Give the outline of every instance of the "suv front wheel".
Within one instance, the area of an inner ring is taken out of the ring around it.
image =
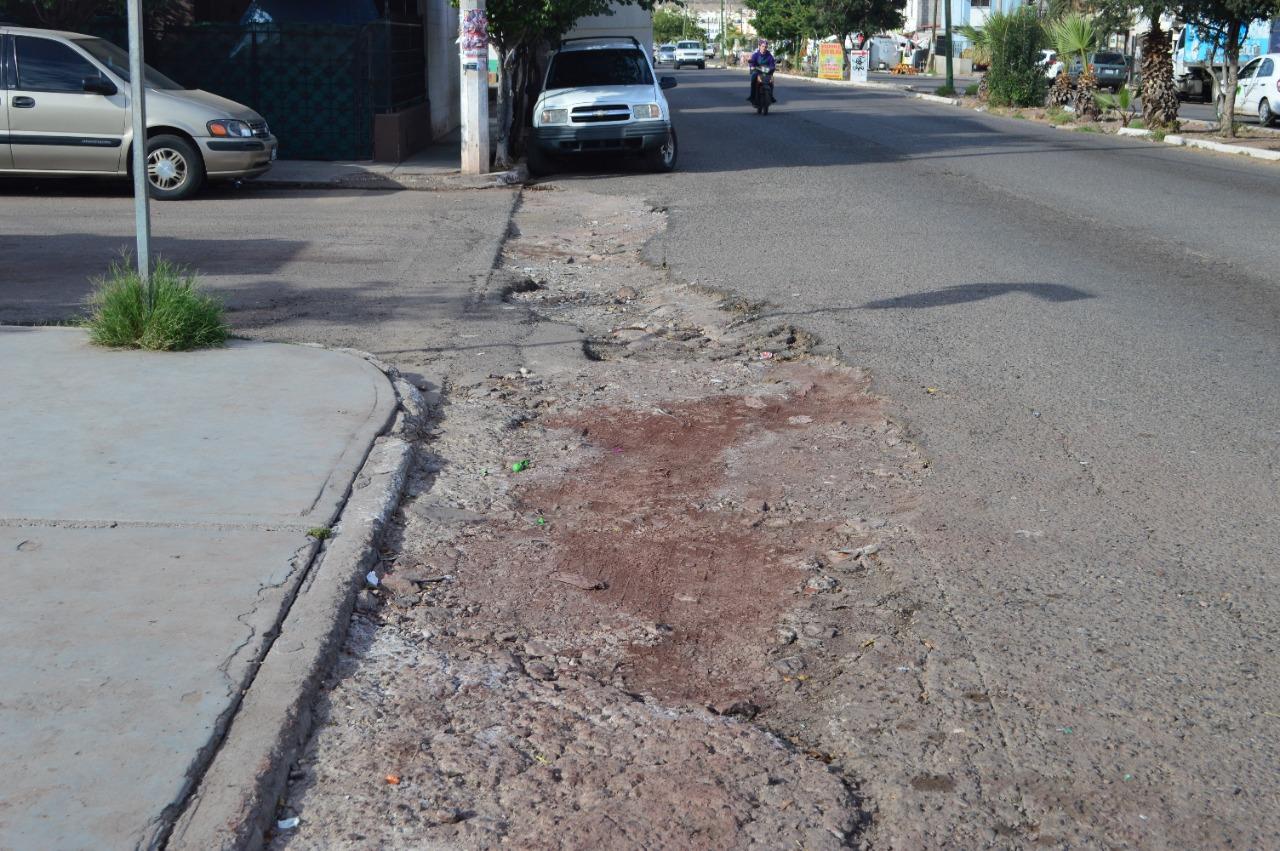
[[[199,152],[188,142],[180,137],[172,135],[158,135],[147,139],[147,170],[151,197],[158,200],[181,200],[193,196],[204,184],[206,175],[204,164]]]
[[[674,128],[669,131],[667,139],[662,145],[652,149],[646,155],[646,163],[651,171],[664,172],[670,172],[675,169],[678,152],[677,136]]]

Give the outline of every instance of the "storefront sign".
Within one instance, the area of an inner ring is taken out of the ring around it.
[[[818,76],[823,79],[838,80],[844,80],[843,66],[844,62],[843,49],[840,44],[832,43],[821,43],[819,47],[819,67]]]

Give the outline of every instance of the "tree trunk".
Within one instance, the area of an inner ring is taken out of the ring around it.
[[[1100,113],[1094,95],[1097,89],[1096,77],[1092,66],[1085,60],[1082,64],[1082,71],[1077,84],[1075,95],[1075,106],[1077,119],[1081,119],[1093,121],[1099,119]]]
[[[511,85],[510,58],[513,52],[506,49],[502,44],[497,45],[499,58],[498,69],[496,138],[494,148],[494,166],[496,170],[506,170],[512,168],[511,141]]]
[[[1230,27],[1224,52],[1225,66],[1225,78],[1223,86],[1224,107],[1220,121],[1221,134],[1228,139],[1236,137],[1235,114],[1236,93],[1238,82],[1240,43],[1240,23],[1232,21]]]
[[[1179,104],[1177,93],[1174,85],[1171,52],[1171,34],[1160,26],[1159,14],[1151,16],[1152,23],[1144,44],[1141,66],[1141,93],[1144,123],[1148,129],[1175,129]]]

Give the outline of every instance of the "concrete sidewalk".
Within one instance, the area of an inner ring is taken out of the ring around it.
[[[278,160],[267,173],[250,181],[248,185],[269,188],[417,189],[421,190],[483,188],[524,182],[528,174],[522,170],[501,171],[482,175],[462,175],[460,169],[460,133],[456,131],[451,136],[401,162]]]
[[[320,547],[307,530],[334,525],[375,438],[386,429],[397,407],[395,392],[384,373],[354,355],[308,347],[235,341],[226,349],[181,354],[108,351],[91,347],[80,330],[0,327],[0,573],[7,588],[0,637],[0,848],[148,848],[164,837],[204,770]],[[245,755],[245,771],[268,755]]]

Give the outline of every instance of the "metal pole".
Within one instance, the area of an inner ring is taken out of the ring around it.
[[[132,157],[135,222],[138,273],[144,283],[150,284],[150,248],[149,181],[147,171],[147,150],[143,40],[143,23],[140,5],[142,0],[127,0],[130,82],[130,99],[132,118]],[[148,285],[148,299],[151,290]]]
[[[950,89],[954,89],[953,56],[952,4],[952,0],[942,0],[945,4],[945,21],[947,44],[945,64],[946,72],[946,86]]]

